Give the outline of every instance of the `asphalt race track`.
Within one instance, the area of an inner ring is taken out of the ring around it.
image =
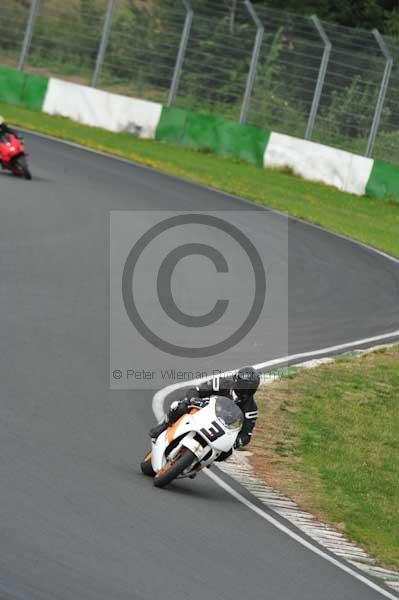
[[[114,391],[109,390],[109,311],[108,300],[109,210],[154,209],[184,210],[242,208],[241,201],[146,169],[26,134],[35,181],[25,182],[0,172],[1,313],[0,438],[0,598],[6,600],[120,600],[204,600],[263,600],[370,600],[383,596],[309,551],[252,513],[203,475],[193,482],[183,480],[166,491],[154,490],[151,481],[140,474],[138,464],[147,447],[147,430],[153,422],[150,392]],[[294,220],[289,224],[289,352],[303,352],[390,332],[399,329],[399,266],[364,248]],[[275,357],[273,347],[262,347],[255,357],[242,356],[242,362],[260,361]],[[270,211],[267,215],[275,232],[284,218]]]

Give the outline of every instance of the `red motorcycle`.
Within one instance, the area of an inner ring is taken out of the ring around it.
[[[12,172],[16,176],[23,177],[28,180],[32,179],[27,160],[27,152],[24,145],[23,140],[18,138],[10,133],[6,133],[0,137],[0,163],[3,168]]]

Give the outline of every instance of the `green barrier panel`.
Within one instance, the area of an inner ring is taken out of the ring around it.
[[[7,103],[21,106],[22,100],[22,92],[24,80],[24,74],[7,67],[0,67],[0,101]]]
[[[43,77],[26,74],[8,67],[0,67],[0,101],[6,103],[33,109],[40,110],[42,107],[48,84],[48,79]]]
[[[22,102],[24,107],[39,111],[42,109],[48,85],[48,79],[44,77],[32,75],[26,75],[22,95]]]
[[[390,196],[399,198],[399,167],[380,161],[374,161],[372,171],[366,187],[366,194],[372,197],[382,199]]]
[[[259,166],[263,166],[263,156],[270,134],[268,131],[259,130],[255,127],[241,124],[218,117],[193,113],[187,113],[187,121],[183,139],[183,145],[190,147],[210,151],[222,156],[236,158]]]
[[[225,157],[232,157],[261,166],[263,166],[263,156],[271,132],[260,130],[252,126],[244,125],[215,116],[194,113],[175,108],[163,107],[160,121],[156,133],[156,139],[189,147],[204,151],[212,152]]]
[[[156,139],[160,141],[164,141],[175,144],[181,144],[187,119],[187,112],[183,110],[164,106],[162,109],[161,117],[156,130]]]

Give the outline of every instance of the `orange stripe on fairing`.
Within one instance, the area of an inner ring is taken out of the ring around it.
[[[167,435],[168,443],[170,443],[174,440],[176,431],[179,426],[180,422],[187,416],[185,415],[181,417],[173,424],[168,428]],[[192,415],[198,412],[200,410],[196,408],[191,408],[188,414]]]
[[[168,443],[170,443],[174,440],[175,432],[183,418],[185,418],[185,415],[182,416],[182,417],[178,419],[175,423],[171,425],[168,429],[167,435]]]

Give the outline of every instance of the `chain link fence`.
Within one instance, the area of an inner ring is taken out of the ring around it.
[[[182,0],[155,2],[135,0],[71,0],[67,3],[57,0],[2,0],[0,7],[0,63],[40,74],[51,75],[123,94],[156,101],[186,109],[210,113],[275,131],[305,138],[399,164],[399,42],[382,36],[378,32],[347,28],[319,21],[316,16],[307,18],[252,3],[248,0],[222,0],[217,3],[210,0]]]

